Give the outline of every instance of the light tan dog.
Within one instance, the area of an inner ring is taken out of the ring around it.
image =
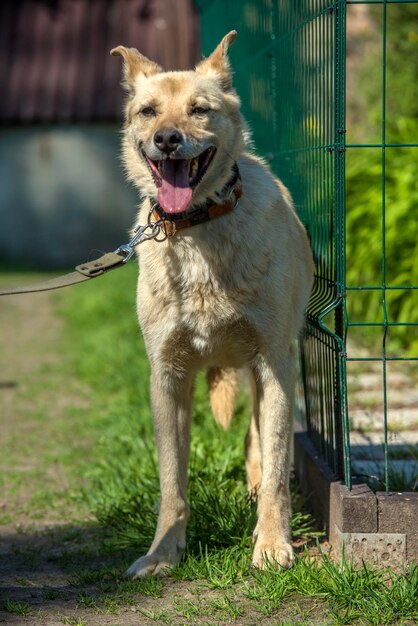
[[[196,372],[207,369],[213,414],[225,429],[232,418],[239,369],[246,368],[253,374],[254,410],[246,442],[248,488],[258,496],[258,519],[254,533],[253,565],[263,567],[267,559],[289,568],[293,560],[290,532],[289,453],[292,430],[295,359],[294,339],[301,325],[312,283],[313,263],[307,236],[293,209],[289,192],[271,173],[263,160],[245,151],[249,136],[240,111],[240,101],[233,89],[227,51],[237,34],[233,31],[226,35],[212,54],[197,65],[195,71],[166,72],[135,49],[120,46],[111,52],[123,56],[124,85],[128,92],[122,156],[130,179],[138,186],[143,197],[137,221],[144,225],[155,202],[159,216],[166,218],[169,235],[178,230],[163,243],[148,241],[139,247],[138,314],[151,366],[152,409],[159,457],[161,498],[156,534],[148,553],[133,563],[127,574],[136,577],[154,574],[179,561],[184,548],[189,508],[186,500],[192,395]]]

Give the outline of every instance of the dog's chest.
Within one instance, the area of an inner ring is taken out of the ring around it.
[[[173,293],[178,294],[178,305],[182,315],[186,317],[194,318],[199,326],[207,324],[218,326],[243,313],[243,309],[251,299],[251,294],[254,290],[254,285],[249,285],[239,252],[228,243],[222,245],[218,242],[214,242],[198,247],[183,245],[178,246],[168,266],[168,276]]]
[[[258,289],[254,279],[249,281],[245,265],[241,261],[239,251],[226,244],[222,246],[217,245],[197,247],[177,244],[175,251],[171,250],[158,262],[154,260],[143,277],[152,288],[152,300],[147,307],[148,315],[140,315],[141,323],[147,325],[147,318],[153,322],[158,316],[160,329],[163,325],[168,330],[163,342],[167,341],[171,346],[178,345],[187,346],[187,352],[205,360],[221,361],[226,354],[234,361],[243,361],[249,351],[253,352],[256,343],[255,332],[248,321],[248,311],[258,299],[257,293]]]
[[[236,288],[228,288],[227,281],[219,279],[208,266],[196,265],[181,273],[175,283],[175,287],[178,291],[179,297],[176,304],[177,314],[179,323],[186,326],[194,336],[197,343],[203,347],[204,340],[213,343],[213,335],[217,334],[235,318],[241,315],[244,304],[242,297]]]

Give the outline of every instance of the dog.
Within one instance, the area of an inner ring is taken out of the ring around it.
[[[290,453],[295,376],[295,339],[301,327],[313,280],[313,260],[307,235],[294,210],[288,189],[272,175],[266,163],[247,149],[251,146],[248,128],[240,111],[240,101],[233,87],[228,49],[238,34],[233,30],[226,35],[210,56],[199,62],[194,70],[167,72],[133,48],[119,46],[110,52],[123,58],[123,85],[127,92],[122,145],[123,162],[129,179],[138,187],[142,198],[137,221],[142,224],[150,219],[164,224],[167,237],[164,242],[148,241],[137,248],[140,268],[137,297],[137,311],[151,368],[151,400],[159,463],[161,500],[155,537],[148,552],[133,563],[126,574],[134,578],[157,574],[179,562],[184,549],[189,509],[186,496],[192,398],[195,376],[199,370],[206,369],[212,410],[218,423],[226,429],[232,418],[240,370],[249,370],[253,389],[253,413],[245,443],[248,490],[257,497],[257,522],[254,532],[253,565],[262,569],[270,561],[287,569],[293,562],[290,528],[291,507],[289,489]]]

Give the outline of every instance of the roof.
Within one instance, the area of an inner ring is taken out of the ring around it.
[[[120,87],[121,61],[109,56],[110,49],[120,44],[135,47],[167,69],[187,69],[193,67],[199,55],[197,13],[191,0],[4,0],[0,4],[0,117],[2,123],[34,123],[112,121],[120,117],[123,95]]]

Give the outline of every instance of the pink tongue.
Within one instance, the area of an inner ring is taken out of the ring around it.
[[[166,159],[163,163],[163,168],[162,183],[158,190],[158,201],[163,210],[168,213],[177,213],[185,211],[190,204],[192,197],[192,190],[189,184],[189,178],[190,160],[180,159]]]

